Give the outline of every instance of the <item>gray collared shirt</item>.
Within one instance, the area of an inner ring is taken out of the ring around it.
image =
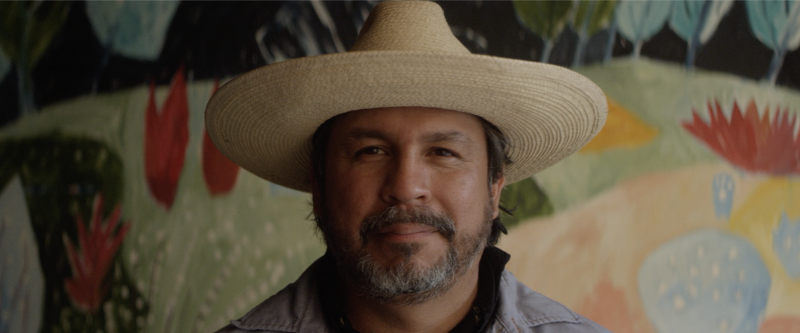
[[[610,331],[572,311],[566,307],[530,289],[519,281],[509,271],[503,271],[499,287],[500,300],[492,323],[486,332],[576,333],[597,333]],[[330,332],[326,324],[321,303],[318,296],[314,272],[321,264],[321,260],[317,260],[301,275],[299,279],[257,306],[240,319],[231,321],[231,324],[221,329],[217,333],[274,332]]]

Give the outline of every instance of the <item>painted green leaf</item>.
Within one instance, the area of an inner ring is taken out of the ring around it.
[[[0,47],[2,47],[5,53],[12,62],[16,62],[18,57],[19,50],[18,50],[24,29],[24,23],[26,8],[26,3],[19,1],[0,1]]]
[[[31,20],[27,22],[29,29],[28,42],[30,46],[29,54],[29,58],[31,66],[35,65],[44,53],[53,38],[61,28],[67,16],[70,6],[70,2],[63,1],[50,1],[38,3],[32,13]]]
[[[32,69],[44,53],[53,38],[60,29],[66,19],[71,3],[64,1],[31,2],[23,1],[0,2],[0,44],[11,61],[20,64],[26,64],[26,69]]]
[[[551,40],[556,39],[560,34],[569,17],[573,5],[573,1],[555,1],[550,0],[546,1],[515,1],[513,2],[518,19],[533,32],[540,36],[541,38]]]
[[[594,0],[590,1],[579,1],[576,8],[576,13],[573,25],[577,28],[581,26],[588,19],[586,27],[586,33],[590,36],[595,34],[609,25],[614,14],[617,1],[615,0]]]
[[[507,186],[503,190],[501,196],[501,202],[503,206],[513,211],[513,215],[509,216],[507,215],[503,217],[504,224],[508,227],[512,226],[524,220],[535,217],[551,215],[554,210],[553,206],[546,194],[538,185],[533,178],[529,178]]]

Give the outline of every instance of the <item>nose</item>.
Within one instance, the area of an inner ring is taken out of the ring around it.
[[[403,205],[412,206],[420,205],[425,203],[430,199],[429,184],[429,173],[422,160],[411,156],[404,156],[396,159],[393,163],[386,176],[386,180],[381,192],[382,200],[391,206]]]

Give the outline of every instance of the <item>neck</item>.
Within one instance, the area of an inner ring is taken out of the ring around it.
[[[385,304],[373,299],[362,296],[357,291],[356,287],[345,283],[345,311],[353,327],[360,332],[398,333],[403,332],[448,332],[453,328],[466,316],[475,300],[478,290],[478,279],[480,256],[478,256],[464,274],[443,294],[420,304],[410,305]],[[343,279],[339,281],[347,281]]]

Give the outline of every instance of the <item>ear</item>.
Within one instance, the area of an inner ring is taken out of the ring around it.
[[[493,211],[492,216],[493,219],[498,217],[500,212],[499,207],[499,203],[501,195],[502,190],[504,185],[505,179],[502,174],[495,183],[491,184],[490,189],[491,194],[492,206]]]

